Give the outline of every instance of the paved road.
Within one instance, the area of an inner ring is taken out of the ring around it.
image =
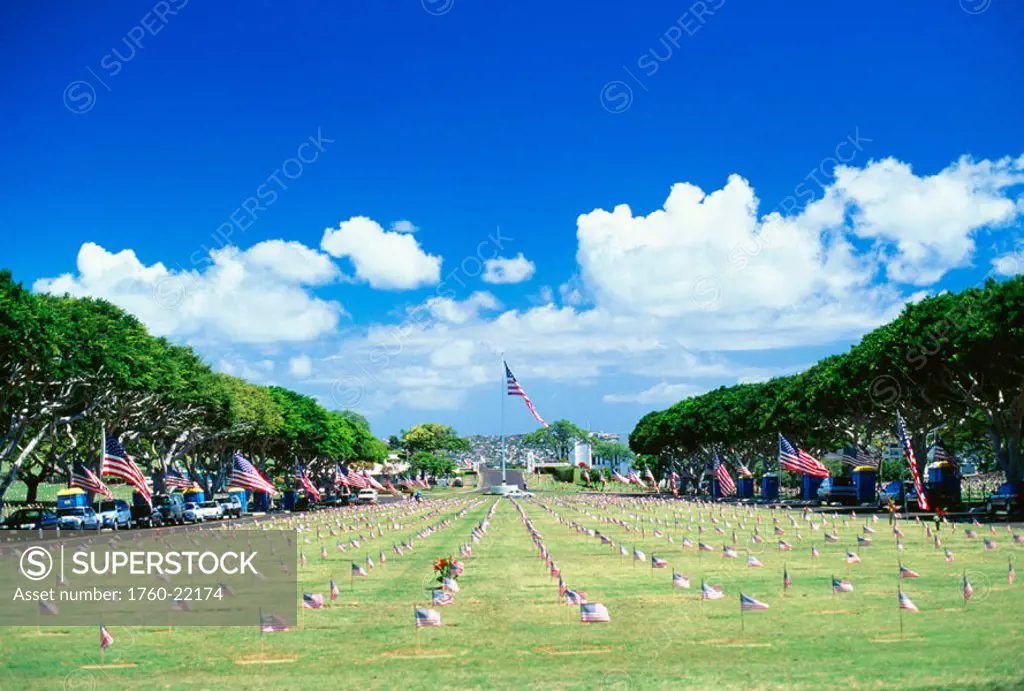
[[[501,484],[501,470],[490,468],[480,468],[480,483],[479,492],[488,492],[491,486]],[[506,470],[506,479],[507,483],[521,488],[525,481],[523,475],[520,471],[512,470]]]
[[[51,541],[63,538],[64,539],[92,538],[98,535],[106,536],[120,534],[128,537],[135,534],[160,531],[160,535],[193,531],[201,527],[210,528],[245,525],[254,521],[276,520],[293,516],[316,516],[317,512],[304,511],[296,513],[273,512],[268,514],[246,515],[240,518],[217,520],[194,524],[187,523],[180,526],[168,524],[160,528],[138,528],[116,531],[105,529],[101,531],[87,531],[63,530],[58,533],[56,530],[47,530],[40,539],[38,531],[14,531],[0,530],[0,543],[27,541]],[[401,502],[404,498],[391,495],[381,495],[378,500],[378,504],[389,504]]]

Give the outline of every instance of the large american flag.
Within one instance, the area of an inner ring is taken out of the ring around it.
[[[179,489],[187,489],[191,487],[193,483],[179,470],[173,464],[169,464],[165,470],[164,477],[164,485],[168,490]]]
[[[842,462],[846,465],[853,467],[867,466],[877,468],[880,462],[859,446],[849,446],[843,448],[842,455]]]
[[[386,491],[384,486],[371,475],[370,474],[369,470],[363,470],[363,477],[368,485],[374,489],[381,491]]]
[[[929,509],[920,477],[916,458],[906,427],[901,414],[897,410],[897,435],[899,438],[912,473],[912,477],[916,491],[918,503],[921,509],[925,511]]]
[[[73,467],[70,486],[74,487],[78,487],[87,491],[104,495],[107,499],[112,499],[113,495],[107,486],[90,470],[85,465],[80,462],[76,462]]]
[[[510,396],[521,396],[527,407],[533,416],[542,426],[546,427],[550,426],[542,418],[537,411],[534,405],[507,365],[508,364],[503,362],[505,368],[507,384],[507,394]]]
[[[827,468],[811,455],[791,443],[779,432],[779,459],[782,466],[799,473],[823,478],[827,478],[830,474]]]
[[[272,495],[276,493],[276,488],[245,458],[237,451],[233,457],[232,471],[228,479],[228,485],[267,493]]]
[[[123,448],[115,436],[108,434],[104,431],[104,441],[100,475],[118,477],[133,485],[150,506],[152,507],[151,492],[147,484],[146,479],[142,472]]]
[[[336,489],[342,486],[349,487],[350,485],[346,475],[342,470],[340,464],[336,464],[335,469],[335,478],[334,485]]]
[[[318,502],[320,501],[321,497],[319,490],[310,480],[301,463],[297,463],[296,468],[296,478],[302,487],[313,501]]]
[[[719,482],[723,494],[731,494],[736,491],[736,486],[728,470],[720,458],[716,451],[713,451],[713,464],[715,475]]]
[[[349,486],[361,489],[369,486],[364,476],[355,469],[347,468],[347,482]]]

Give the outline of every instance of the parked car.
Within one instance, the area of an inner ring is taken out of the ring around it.
[[[204,520],[219,520],[224,518],[224,513],[220,503],[212,500],[210,501],[206,501],[199,504],[199,510]]]
[[[116,499],[114,500],[106,500],[98,502],[95,509],[103,527],[113,529],[128,528],[132,528],[132,513],[128,504],[123,500]]]
[[[242,508],[241,503],[237,496],[231,495],[215,499],[221,507],[223,513],[223,517],[241,517],[242,513]]]
[[[164,523],[181,525],[185,522],[184,509],[184,500],[180,494],[164,494],[158,495],[154,498],[154,506],[162,515]]]
[[[840,477],[831,477],[823,480],[817,491],[817,495],[819,502],[825,505],[836,503],[844,505],[855,505],[857,502],[856,488],[853,482],[852,478]]]
[[[61,529],[70,530],[99,530],[101,526],[101,521],[92,507],[66,507],[57,510],[58,525]]]
[[[52,529],[57,527],[58,520],[56,515],[52,511],[40,509],[20,509],[9,515],[4,521],[0,522],[0,529],[14,530],[21,529],[29,530],[42,528],[43,529]]]
[[[378,491],[371,488],[364,488],[359,491],[357,499],[357,504],[376,504],[378,501]]]
[[[523,490],[516,488],[505,494],[504,496],[514,498],[533,498],[535,495],[531,492]]]
[[[1004,513],[1011,514],[1020,508],[1017,494],[1010,483],[1004,483],[992,494],[988,497],[987,504],[987,509],[988,513]]]
[[[163,527],[164,523],[163,514],[156,508],[151,509],[145,505],[131,507],[134,525],[138,527],[156,528]]]
[[[204,521],[204,514],[198,503],[192,502],[188,502],[184,504],[183,518],[186,522],[196,523]]]
[[[883,508],[887,506],[890,500],[901,510],[903,509],[905,495],[908,510],[919,510],[916,488],[913,482],[908,480],[902,481],[897,480],[889,483],[883,488],[879,494],[879,500],[880,504]]]

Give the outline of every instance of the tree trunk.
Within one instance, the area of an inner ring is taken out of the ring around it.
[[[20,468],[24,462],[46,435],[48,432],[48,427],[44,426],[29,442],[13,462],[11,467],[6,476],[0,485],[0,506],[6,493],[17,477]]]
[[[43,477],[29,476],[25,476],[23,479],[26,485],[26,503],[31,504],[37,502],[38,488]]]

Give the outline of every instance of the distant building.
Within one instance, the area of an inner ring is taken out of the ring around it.
[[[603,469],[618,473],[625,476],[633,469],[632,463],[630,459],[622,459],[614,461],[599,458],[593,461],[592,467]]]
[[[591,445],[587,442],[580,439],[576,439],[574,445],[572,465],[577,466],[583,464],[589,467],[592,463]]]

